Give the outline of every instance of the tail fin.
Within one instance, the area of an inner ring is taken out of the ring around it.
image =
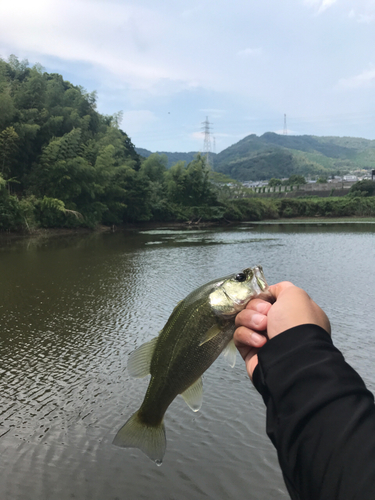
[[[166,448],[166,440],[164,422],[157,426],[149,426],[142,422],[139,416],[138,412],[135,412],[117,433],[113,441],[113,444],[120,447],[128,448],[138,448],[143,452],[158,465],[162,465],[162,460],[164,456]]]

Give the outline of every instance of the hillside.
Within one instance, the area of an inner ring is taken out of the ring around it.
[[[168,169],[173,165],[179,161],[183,161],[187,164],[194,160],[198,152],[159,152],[158,150],[157,154],[162,155],[166,155],[168,160],[167,167]],[[153,152],[143,148],[136,147],[135,149],[138,154],[144,158],[148,158]],[[215,153],[210,153],[211,157],[217,156],[213,154]]]
[[[280,135],[268,132],[259,137],[254,134],[250,135],[216,155],[214,169],[238,180],[260,180],[275,177],[288,177],[293,174],[312,175],[324,175],[341,174],[358,169],[366,169],[375,168],[375,141],[358,138],[342,137],[329,137]]]
[[[209,172],[202,157],[193,153],[169,159],[174,163],[181,159],[188,160],[188,165],[178,163],[167,170],[167,157],[152,155],[145,159],[138,155],[128,135],[118,128],[119,115],[107,116],[96,112],[96,92],[87,93],[83,87],[73,85],[58,74],[48,74],[39,64],[30,68],[27,61],[19,61],[17,57],[11,55],[7,61],[0,58],[0,232],[23,230],[30,232],[41,227],[94,227],[99,224],[115,225],[127,222],[164,221],[190,221],[196,218],[220,219],[226,209],[218,200],[217,187],[209,181]],[[220,183],[224,174],[217,174]]]

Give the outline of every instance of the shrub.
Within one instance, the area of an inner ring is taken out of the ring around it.
[[[349,191],[349,195],[357,197],[360,196],[374,196],[375,194],[375,182],[371,180],[365,180],[354,183],[351,187]]]

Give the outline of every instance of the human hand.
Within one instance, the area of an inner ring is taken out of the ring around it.
[[[251,300],[246,308],[237,315],[236,324],[237,328],[234,334],[234,341],[245,362],[248,373],[251,379],[258,360],[257,351],[270,339],[290,328],[303,324],[316,324],[330,333],[330,324],[328,318],[324,312],[308,295],[305,291],[288,282],[282,282],[275,285],[270,286],[270,291],[275,299],[274,305],[259,299]]]

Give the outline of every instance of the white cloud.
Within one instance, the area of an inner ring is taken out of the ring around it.
[[[371,7],[371,4],[366,5],[362,12],[359,12],[354,9],[351,9],[348,15],[349,18],[355,20],[359,23],[364,24],[369,24],[375,21],[375,3],[374,1]]]
[[[346,0],[347,3],[351,4],[351,7],[347,15],[349,19],[351,19],[361,24],[369,24],[375,22],[375,0]]]
[[[14,51],[23,52],[26,39],[29,53],[40,54],[59,58],[63,60],[80,61],[96,65],[128,82],[130,86],[138,88],[150,87],[161,79],[179,80],[186,76],[176,68],[171,69],[157,54],[160,42],[167,28],[165,20],[156,11],[130,4],[112,4],[101,1],[94,2],[85,0],[67,0],[63,3],[56,0],[37,0],[31,3],[20,0],[5,3],[2,7],[0,26],[0,43],[12,46]]]
[[[228,21],[228,1],[218,0],[213,9],[211,1],[194,0],[184,3],[173,0],[24,0],[3,0],[0,15],[0,56],[5,58],[14,52],[20,59],[27,58],[31,64],[39,62],[50,72],[60,73],[68,80],[92,90],[98,89],[98,107],[101,112],[110,114],[120,109],[125,111],[122,128],[152,150],[189,149],[189,132],[196,131],[197,146],[204,145],[201,124],[207,115],[215,131],[230,132],[223,138],[216,132],[217,144],[230,145],[250,129],[257,134],[280,127],[285,108],[306,117],[325,114],[335,116],[340,112],[371,110],[373,116],[373,105],[363,88],[374,88],[374,68],[367,66],[370,61],[375,62],[373,51],[375,0],[315,0],[251,2],[243,0],[232,0],[230,17]],[[351,134],[351,120],[335,120],[329,132]],[[317,134],[325,132],[326,120],[315,120],[308,130]],[[373,137],[374,125],[354,129],[354,133]],[[351,99],[342,100],[344,89],[351,89]]]
[[[325,11],[326,10],[338,1],[339,0],[304,0],[305,4],[317,8],[317,13],[319,14]]]
[[[361,73],[355,76],[339,80],[339,87],[349,89],[367,88],[375,84],[375,67],[371,67],[365,70]]]

